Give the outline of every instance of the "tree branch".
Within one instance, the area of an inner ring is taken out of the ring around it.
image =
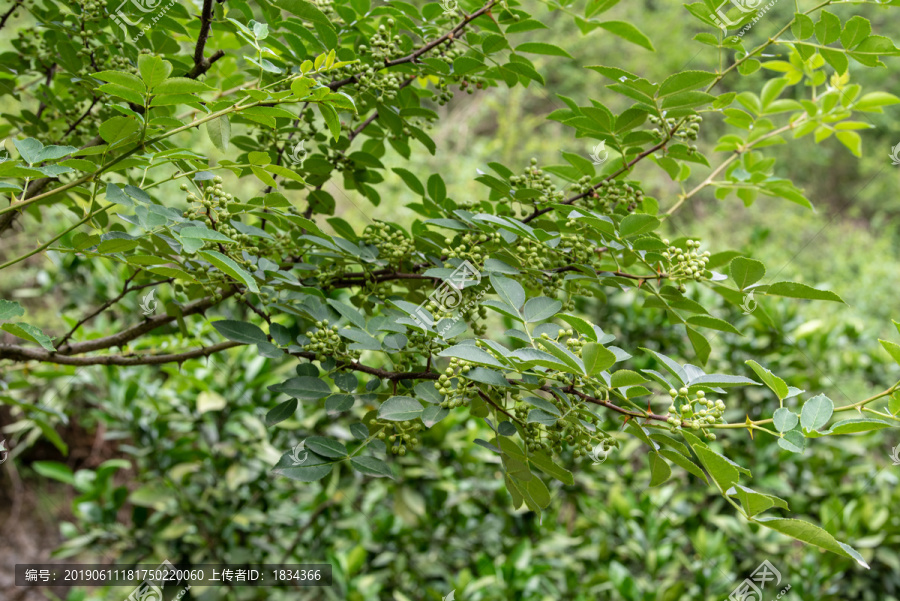
[[[224,51],[218,50],[211,55],[209,59],[204,58],[204,52],[211,28],[213,0],[204,0],[201,15],[201,26],[193,56],[194,65],[190,71],[184,76],[193,80],[205,73],[211,68],[212,64],[224,56]]]
[[[0,358],[16,361],[39,361],[45,363],[80,366],[103,365],[129,366],[144,365],[152,365],[176,362],[180,363],[190,359],[207,356],[242,344],[231,341],[226,341],[209,346],[178,353],[155,355],[106,355],[83,357],[75,357],[56,354],[40,348],[25,347],[14,345],[0,345]]]

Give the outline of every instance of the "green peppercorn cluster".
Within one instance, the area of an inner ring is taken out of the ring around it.
[[[413,450],[420,445],[420,439],[415,435],[425,427],[419,420],[412,421],[410,420],[398,422],[374,419],[372,422],[373,425],[382,427],[381,431],[376,435],[378,439],[392,443],[390,450],[394,455],[404,456],[408,450]],[[391,433],[387,434],[390,429]]]
[[[667,421],[673,428],[680,427],[696,430],[703,430],[708,439],[715,440],[716,435],[706,429],[710,425],[724,422],[723,416],[726,409],[725,403],[721,400],[712,400],[705,397],[704,391],[700,390],[695,392],[692,398],[687,388],[682,387],[680,390],[670,389],[669,394],[672,399],[672,404],[668,409]]]
[[[541,194],[540,203],[561,202],[566,199],[566,191],[557,187],[552,181],[550,175],[544,172],[544,170],[538,167],[538,162],[536,158],[532,158],[529,165],[524,169],[522,175],[511,175],[508,179],[508,183],[514,190],[527,189],[538,190]]]
[[[347,350],[344,342],[338,331],[337,325],[330,325],[328,320],[315,321],[315,329],[311,329],[306,332],[306,337],[311,341],[303,346],[304,351],[315,353],[317,361],[324,361],[330,357],[347,356],[357,359],[360,353]]]
[[[644,194],[636,182],[629,182],[618,180],[604,180],[597,186],[596,197],[591,199],[594,210],[603,214],[608,214],[618,211],[632,212],[643,203]]]
[[[377,248],[379,258],[386,259],[391,265],[399,266],[411,259],[415,249],[415,242],[401,230],[392,228],[387,223],[377,222],[366,227],[360,239],[363,243]]]
[[[701,242],[688,239],[685,244],[686,250],[671,245],[663,252],[663,256],[668,262],[667,274],[674,281],[679,281],[679,291],[684,292],[686,288],[682,281],[688,280],[699,281],[705,279],[706,266],[711,254],[707,251],[701,253],[699,249]],[[664,239],[663,243],[669,246],[669,240]]]
[[[556,406],[561,414],[569,416],[558,420],[552,425],[548,425],[527,421],[529,413],[534,410],[533,406],[516,395],[513,400],[517,402],[510,412],[519,423],[524,431],[524,442],[528,452],[541,451],[549,453],[562,451],[565,445],[571,448],[576,458],[588,454],[596,443],[595,438],[604,434],[597,428],[599,418],[581,407],[572,408],[565,405],[554,396],[544,399]]]
[[[476,393],[475,390],[461,384],[460,377],[466,376],[474,365],[464,360],[452,358],[449,365],[440,376],[434,385],[438,393],[446,397],[441,403],[441,408],[452,409],[463,406],[469,406]]]
[[[491,234],[475,233],[469,233],[453,238],[449,237],[445,238],[444,242],[446,246],[440,252],[449,259],[461,259],[470,261],[477,266],[481,266],[488,254],[483,245],[489,242],[496,243],[502,243],[502,236],[498,233]],[[452,267],[450,263],[445,263],[445,267]]]
[[[685,122],[674,134],[673,138],[684,141],[694,141],[698,139],[700,124],[703,120],[701,116],[697,115],[690,115],[684,118]],[[680,119],[668,118],[663,119],[651,115],[648,120],[653,124],[659,126],[651,131],[658,137],[662,137],[672,131]],[[691,146],[691,150],[696,150],[696,146]],[[659,127],[663,128],[662,132]]]

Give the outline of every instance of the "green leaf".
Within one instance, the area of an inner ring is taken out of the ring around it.
[[[103,71],[91,74],[93,77],[102,81],[117,84],[135,91],[142,95],[146,93],[147,87],[141,79],[130,73],[119,71]]]
[[[629,23],[620,21],[608,21],[597,24],[602,28],[626,40],[654,52],[655,50],[650,39],[633,25]]]
[[[560,301],[546,297],[536,297],[528,300],[525,304],[523,311],[525,319],[528,323],[546,320],[552,317],[563,307]]]
[[[251,292],[259,293],[258,287],[253,277],[230,258],[223,254],[216,251],[200,251],[198,254],[220,270],[236,280],[244,283]]]
[[[318,107],[335,141],[336,141],[340,138],[341,126],[338,114],[334,108],[329,105],[319,102]]]
[[[786,408],[782,407],[776,409],[773,415],[773,424],[776,430],[780,432],[786,432],[794,429],[800,420],[797,414]]]
[[[254,344],[268,341],[266,335],[260,328],[253,324],[245,322],[233,320],[220,320],[212,323],[213,327],[222,335],[230,340],[244,344]]]
[[[616,361],[616,357],[614,353],[598,343],[591,342],[584,345],[582,349],[582,361],[583,361],[586,375],[592,376],[596,375],[612,366]]]
[[[138,247],[138,241],[119,238],[113,238],[101,242],[97,247],[97,252],[104,254],[110,254],[118,252],[126,252]]]
[[[413,420],[420,417],[424,407],[415,399],[411,397],[401,396],[394,396],[385,401],[378,409],[378,418],[391,421],[402,421]]]
[[[272,470],[276,474],[295,480],[303,482],[312,482],[320,480],[332,472],[333,466],[332,462],[312,453],[306,453],[305,459],[297,465],[290,453],[286,453]]]
[[[522,307],[526,296],[523,287],[517,281],[492,273],[489,276],[493,288],[500,297],[508,306],[517,311]]]
[[[273,0],[272,3],[275,6],[313,23],[325,26],[331,30],[335,29],[329,18],[313,3],[306,0]]]
[[[704,472],[694,463],[687,457],[675,451],[668,449],[660,449],[658,453],[684,469],[707,484],[709,483]]]
[[[561,48],[552,44],[537,42],[529,42],[518,45],[515,49],[518,52],[557,56],[569,58],[574,58],[568,52]]]
[[[388,464],[378,458],[370,456],[355,456],[350,459],[351,466],[358,471],[364,474],[376,477],[382,477],[393,478],[393,475]]]
[[[304,440],[305,447],[315,453],[323,457],[330,458],[342,458],[347,456],[347,449],[343,444],[335,440],[319,436],[310,436]]]
[[[206,130],[209,137],[214,146],[220,151],[225,152],[228,150],[228,146],[231,136],[231,127],[227,114],[220,117],[206,122]]]
[[[841,22],[839,18],[833,14],[823,10],[820,15],[820,19],[815,26],[815,35],[821,45],[828,45],[838,40],[841,34]]]
[[[854,131],[836,131],[835,136],[843,145],[849,149],[854,156],[861,157],[862,153],[862,140],[859,134]]]
[[[622,238],[633,236],[655,230],[661,223],[655,216],[639,213],[634,213],[626,216],[619,225],[619,233]]]
[[[771,295],[795,298],[817,300],[825,300],[843,303],[844,301],[835,293],[828,291],[821,291],[800,283],[788,282],[778,282],[767,287],[766,294]]]
[[[214,88],[198,80],[181,77],[168,78],[153,88],[153,94],[194,94],[212,91]]]
[[[73,472],[69,467],[62,463],[54,461],[35,461],[31,466],[39,475],[59,481],[69,485],[74,485],[75,481]]]
[[[730,323],[721,319],[706,315],[698,315],[690,317],[686,321],[688,324],[700,327],[741,335],[744,335]]]
[[[872,431],[892,427],[891,423],[882,420],[857,418],[852,418],[838,422],[832,426],[829,432],[830,435],[839,435]]]
[[[850,49],[858,45],[870,35],[872,30],[871,23],[866,19],[858,15],[849,19],[845,24],[842,32],[840,36],[841,45],[845,48]]]
[[[730,496],[737,496],[748,517],[752,517],[772,507],[779,507],[784,509],[788,509],[787,503],[778,497],[758,492],[739,484],[726,492]]]
[[[297,399],[292,398],[279,404],[271,410],[267,412],[265,419],[266,426],[272,426],[285,420],[291,418],[294,414],[298,405]]]
[[[46,336],[39,328],[23,322],[16,323],[8,323],[0,325],[0,328],[13,335],[26,340],[40,344],[45,350],[52,351],[56,350],[52,344],[53,338]]]
[[[665,460],[659,454],[654,452],[649,455],[651,473],[651,477],[649,486],[654,487],[662,484],[670,478],[671,474],[671,468]]]
[[[800,419],[801,426],[807,430],[818,430],[827,424],[833,413],[834,409],[834,404],[827,396],[820,394],[806,401],[802,407]]]
[[[691,445],[693,450],[697,455],[703,466],[723,492],[726,491],[738,482],[739,476],[739,472],[736,466],[728,459],[704,446],[698,446]]]
[[[776,376],[769,370],[752,360],[744,362],[751,367],[760,378],[769,388],[773,390],[781,401],[788,397],[789,393],[788,387],[782,379]]]
[[[172,71],[172,64],[164,60],[157,56],[148,54],[138,54],[138,68],[142,79],[147,88],[151,90],[166,79]]]
[[[18,317],[24,315],[25,311],[18,302],[0,299],[0,320],[8,320],[14,317]]]
[[[765,265],[759,261],[742,257],[736,257],[730,264],[730,272],[732,278],[741,290],[743,290],[762,279],[766,273]]]
[[[332,393],[331,389],[326,382],[316,377],[308,376],[300,376],[291,378],[282,383],[269,386],[268,389],[274,392],[283,393],[293,398],[304,400],[319,400],[328,396]]]
[[[140,127],[137,121],[130,117],[118,116],[110,119],[101,124],[99,128],[99,133],[102,139],[108,143],[112,144],[125,139],[138,132]]]
[[[574,485],[574,478],[572,472],[558,465],[543,451],[534,451],[528,457],[529,461],[544,473],[568,485]]]
[[[805,449],[807,442],[802,433],[796,430],[792,430],[784,433],[782,437],[778,439],[778,445],[789,452],[801,454]]]
[[[628,370],[619,370],[611,374],[610,383],[610,388],[616,388],[639,385],[649,381],[636,372]]]
[[[717,78],[716,74],[704,71],[683,71],[667,78],[660,86],[657,96],[660,98],[678,93],[696,89],[705,86]]]
[[[900,364],[900,346],[892,342],[884,340],[879,339],[880,343],[883,347],[894,360],[896,363]]]
[[[868,569],[869,567],[860,554],[851,547],[834,539],[832,535],[823,529],[810,523],[795,519],[770,517],[765,517],[754,520],[759,524],[796,539],[819,547],[836,554],[853,559],[860,565]]]

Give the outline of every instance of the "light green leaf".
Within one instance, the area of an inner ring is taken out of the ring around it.
[[[411,397],[403,396],[394,396],[385,401],[378,409],[378,418],[391,421],[404,421],[416,419],[422,414],[423,407],[419,401]]]
[[[525,304],[523,311],[526,322],[535,322],[548,319],[553,316],[563,307],[560,301],[546,297],[536,297],[528,300]]]
[[[39,328],[23,322],[16,323],[8,323],[0,325],[0,328],[13,335],[26,340],[40,344],[45,350],[52,351],[56,350],[52,344],[53,338],[46,336]]]
[[[766,273],[765,265],[759,261],[742,257],[736,257],[730,264],[730,272],[732,278],[740,289],[743,290],[762,279]]]
[[[766,294],[794,298],[831,301],[843,303],[844,301],[835,293],[828,291],[822,291],[803,284],[791,282],[780,282],[768,286],[766,290]]]
[[[647,49],[654,52],[655,50],[650,39],[633,25],[629,23],[621,21],[609,21],[600,23],[599,24],[600,27],[628,41]]]
[[[781,401],[788,397],[789,393],[788,387],[782,379],[776,376],[769,370],[752,360],[744,362],[751,367],[760,378],[769,388],[773,390]]]
[[[785,407],[781,407],[776,409],[773,415],[773,424],[776,430],[780,432],[786,432],[794,429],[799,421],[798,415]]]
[[[810,523],[795,519],[770,517],[764,517],[754,520],[762,525],[796,539],[819,547],[836,554],[853,559],[860,565],[868,569],[869,567],[860,554],[851,547],[834,539],[832,535],[823,529]]]
[[[153,88],[153,94],[194,94],[212,91],[214,88],[198,80],[180,77],[166,79]]]
[[[230,258],[223,254],[216,251],[201,251],[197,254],[234,279],[244,283],[251,292],[259,293],[259,289],[253,277]]]
[[[834,404],[827,396],[820,394],[806,401],[803,406],[801,411],[800,422],[802,427],[808,430],[818,430],[827,424],[833,413],[834,408]]]
[[[517,311],[522,307],[526,296],[523,287],[517,281],[492,273],[488,276],[495,291],[506,304]]]
[[[209,137],[215,147],[222,152],[227,152],[231,134],[231,129],[230,122],[227,115],[224,115],[215,119],[206,122],[206,130]]]
[[[896,362],[900,365],[900,346],[892,342],[884,340],[879,339],[880,343],[883,347],[894,360]]]
[[[652,452],[649,456],[651,475],[649,486],[654,487],[662,484],[670,478],[671,474],[671,468],[665,460],[658,453]]]
[[[710,83],[717,77],[714,73],[703,71],[695,71],[690,70],[680,72],[667,78],[660,86],[657,96],[660,98],[678,93],[697,89]]]
[[[528,42],[519,45],[514,49],[518,52],[557,56],[569,58],[573,58],[567,51],[555,45],[539,42]]]
[[[164,60],[157,56],[149,54],[138,54],[138,68],[142,79],[147,88],[151,90],[166,79],[172,71],[172,64]]]
[[[24,315],[25,311],[18,302],[0,299],[0,320],[7,320]]]
[[[836,422],[829,431],[829,435],[838,435],[856,433],[871,431],[892,427],[891,423],[882,420],[857,418],[853,418]]]
[[[582,351],[582,359],[585,369],[585,375],[593,376],[596,375],[612,366],[616,361],[616,357],[614,353],[598,343],[591,342],[583,346]]]

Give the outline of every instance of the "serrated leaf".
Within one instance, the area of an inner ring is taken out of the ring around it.
[[[216,251],[199,251],[199,255],[232,278],[245,284],[250,291],[255,293],[259,293],[258,287],[253,277],[230,258],[223,254]]]
[[[653,452],[649,456],[651,475],[649,486],[654,487],[662,484],[670,478],[671,474],[671,468],[659,453]]]
[[[795,298],[817,300],[824,300],[843,303],[844,301],[835,293],[828,291],[822,291],[803,284],[791,282],[778,282],[767,287],[765,294]]]
[[[271,410],[267,412],[265,419],[266,426],[272,426],[285,420],[291,418],[294,414],[298,405],[297,399],[292,398],[279,404]]]
[[[827,424],[833,414],[834,408],[833,401],[823,394],[820,394],[806,401],[803,406],[801,411],[800,422],[801,426],[807,430],[818,430]]]
[[[860,554],[851,547],[834,539],[832,535],[823,529],[810,523],[795,519],[770,517],[757,518],[755,521],[766,527],[796,539],[819,547],[836,554],[853,559],[860,565],[868,569],[869,567]]]
[[[393,478],[393,475],[388,464],[378,458],[370,456],[355,456],[350,459],[351,466],[358,471],[364,474],[376,477],[382,477]]]
[[[413,420],[420,417],[424,408],[419,401],[411,397],[403,396],[395,396],[386,400],[378,409],[378,418],[391,421],[402,421]]]
[[[7,320],[24,315],[25,311],[18,302],[0,299],[0,320]]]
[[[300,376],[289,379],[282,383],[269,386],[268,389],[274,392],[283,393],[291,397],[303,400],[319,400],[333,393],[327,383],[317,377],[307,376]]]
[[[743,290],[762,279],[766,273],[765,265],[759,261],[742,257],[736,257],[730,264],[730,272],[732,278],[740,289]]]
[[[221,334],[230,340],[244,344],[254,344],[268,341],[266,335],[260,328],[253,324],[235,320],[220,320],[212,323],[213,327]]]
[[[789,389],[785,382],[780,378],[776,376],[769,370],[752,360],[744,362],[751,367],[760,378],[769,388],[773,390],[780,400],[788,399]]]

